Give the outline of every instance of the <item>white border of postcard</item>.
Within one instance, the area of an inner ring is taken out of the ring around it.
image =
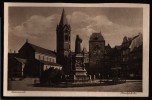
[[[84,4],[62,3],[4,3],[4,76],[4,81],[3,92],[4,96],[20,96],[18,97],[26,96],[30,96],[30,97],[34,96],[44,97],[48,96],[59,97],[98,97],[145,97],[149,96],[149,36],[150,24],[149,26],[150,18],[150,5],[148,4],[136,4],[112,3],[107,3],[89,4]],[[127,93],[117,92],[94,92],[70,91],[8,91],[7,88],[7,82],[8,74],[7,76],[8,58],[8,18],[8,7],[11,7],[9,6],[16,7],[129,7],[134,8],[139,7],[143,8],[143,81],[142,79],[143,83],[142,84],[143,92],[137,92],[133,93],[125,92]]]

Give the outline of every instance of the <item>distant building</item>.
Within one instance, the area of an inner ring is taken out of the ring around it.
[[[123,74],[122,70],[122,66],[123,68],[121,61],[122,63],[121,49],[121,45],[119,46],[115,46],[112,51],[112,57],[111,70],[111,77],[114,78],[120,78],[121,76],[121,79]]]
[[[142,67],[143,53],[143,47],[142,34],[139,34],[138,36],[133,39],[130,46],[129,45],[130,51],[130,56],[129,67],[128,71],[129,69],[129,73],[130,77],[137,79],[142,79]]]
[[[124,37],[121,45],[117,46],[116,46],[113,48],[111,48],[109,44],[106,47],[105,45],[105,41],[101,33],[92,33],[91,37],[90,35],[89,46],[89,67],[87,68],[90,75],[91,74],[96,75],[100,73],[101,77],[104,78],[110,78],[119,77],[127,79],[142,79],[142,59],[143,55],[142,50],[143,43],[142,38],[142,34],[137,35],[133,37]]]
[[[102,73],[104,68],[104,60],[105,46],[105,41],[101,33],[92,33],[91,37],[90,35],[89,46],[89,73],[91,74],[95,74],[93,75],[97,74]]]
[[[128,73],[129,66],[129,59],[130,55],[128,54],[130,54],[130,50],[129,47],[131,43],[131,38],[127,38],[126,35],[123,39],[123,41],[121,47],[122,63],[122,69],[124,73],[125,77],[129,77],[128,76],[129,71]]]
[[[12,77],[17,75],[19,76],[26,77],[39,77],[41,74],[41,72],[52,67],[55,69],[57,69],[62,70],[62,66],[56,63],[56,53],[54,51],[48,50],[43,48],[30,43],[29,44],[27,40],[26,43],[20,48],[18,53],[17,54],[9,53],[8,59],[9,57],[8,64],[10,66],[8,66],[10,70],[9,71],[9,76],[11,77],[12,74]]]
[[[142,50],[142,34],[138,34],[140,35],[137,35],[131,38],[124,37],[123,41],[121,46],[122,46],[121,52],[122,56],[122,61],[123,71],[126,78],[136,78],[141,79],[142,73],[142,53],[143,55]]]

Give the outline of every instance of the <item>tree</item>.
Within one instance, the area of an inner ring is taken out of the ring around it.
[[[41,84],[46,83],[52,84],[51,83],[57,84],[61,82],[61,79],[62,71],[58,69],[55,69],[51,67],[52,68],[46,69],[48,70],[43,71],[40,79],[40,83],[43,83]]]

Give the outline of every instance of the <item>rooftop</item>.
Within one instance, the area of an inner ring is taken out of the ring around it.
[[[30,43],[27,41],[26,42],[23,46],[28,46],[33,47],[31,48],[35,50],[33,51],[40,53],[48,55],[55,57],[56,57],[56,52],[55,52],[51,50],[46,49],[38,46]],[[21,50],[21,49],[20,48],[20,50]]]
[[[135,50],[133,49],[140,46],[143,44],[142,38],[142,34],[140,34],[134,37],[133,38],[131,43],[129,47],[130,48],[130,52],[131,51]]]
[[[92,33],[92,35],[90,37],[90,41],[105,41],[101,33]]]

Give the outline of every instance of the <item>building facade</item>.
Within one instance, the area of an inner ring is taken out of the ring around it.
[[[129,64],[129,70],[128,68],[129,72],[130,73],[128,73],[130,77],[130,78],[135,79],[142,79],[142,66],[143,62],[142,64],[143,58],[143,46],[142,35],[140,32],[139,35],[135,36],[132,41],[129,47],[130,51],[129,57],[130,55]]]
[[[105,41],[101,33],[92,33],[91,37],[90,35],[89,46],[89,73],[91,74],[95,74],[93,75],[97,74],[102,73],[104,68],[104,60],[105,46]]]
[[[137,35],[133,37],[129,38],[129,36],[127,39],[126,35],[124,38],[121,46],[122,46],[121,52],[122,58],[122,67],[125,77],[125,78],[130,79],[141,79],[142,73],[142,42],[143,44],[142,39],[142,34],[138,34],[140,35]]]
[[[123,77],[124,71],[123,73],[122,69],[123,71],[122,66],[123,68],[122,64],[122,60],[121,49],[121,45],[119,46],[115,46],[112,51],[112,57],[111,70],[111,78],[115,79],[119,78],[123,78]]]
[[[113,54],[112,50],[113,50],[109,44],[106,46],[105,47],[104,60],[104,64],[105,62],[104,66],[105,70],[104,68],[103,78],[110,78],[111,76],[112,60]]]

